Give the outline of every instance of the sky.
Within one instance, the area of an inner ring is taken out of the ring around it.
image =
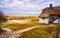
[[[41,14],[42,9],[46,8],[44,7],[49,7],[49,4],[53,4],[53,6],[60,6],[60,0],[0,0],[0,10],[3,11],[4,14],[7,15],[37,15]]]

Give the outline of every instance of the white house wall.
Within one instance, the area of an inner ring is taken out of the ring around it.
[[[54,23],[58,23],[58,19],[53,22]]]
[[[48,24],[49,20],[49,18],[44,18],[46,19],[39,18],[39,22],[41,23],[45,23]]]
[[[39,18],[39,22],[42,23],[48,24],[49,20],[49,18],[44,18],[46,19]],[[58,19],[53,22],[54,23],[58,23]]]

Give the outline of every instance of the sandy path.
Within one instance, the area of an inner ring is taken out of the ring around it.
[[[5,22],[5,24],[9,23],[7,24],[17,23],[24,24],[30,22],[32,20],[7,20],[9,21]]]
[[[5,32],[1,34],[0,33],[0,38],[17,38],[22,35],[21,34],[21,33],[34,29],[39,27],[41,26],[32,26],[34,27],[30,27],[22,30],[14,31],[9,30],[11,29],[6,29],[6,28],[2,30],[5,30]]]

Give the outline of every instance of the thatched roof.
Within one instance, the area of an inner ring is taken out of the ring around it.
[[[52,13],[53,14],[60,14],[60,6],[57,6],[53,8]]]
[[[55,6],[54,8],[53,6],[51,10],[50,7],[47,7],[43,9],[41,14],[38,16],[41,18],[50,18],[48,17],[52,14],[60,14],[60,6]]]
[[[43,9],[41,14],[38,16],[41,18],[46,18],[50,16],[50,10],[49,12],[48,8],[44,8],[46,9]]]

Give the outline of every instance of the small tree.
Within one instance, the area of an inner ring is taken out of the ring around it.
[[[0,13],[0,23],[3,22],[7,21],[6,17],[5,16],[1,10]]]
[[[7,20],[5,16],[1,10],[0,13],[0,35],[2,31],[3,33],[2,27],[1,26],[3,22],[7,21]]]

